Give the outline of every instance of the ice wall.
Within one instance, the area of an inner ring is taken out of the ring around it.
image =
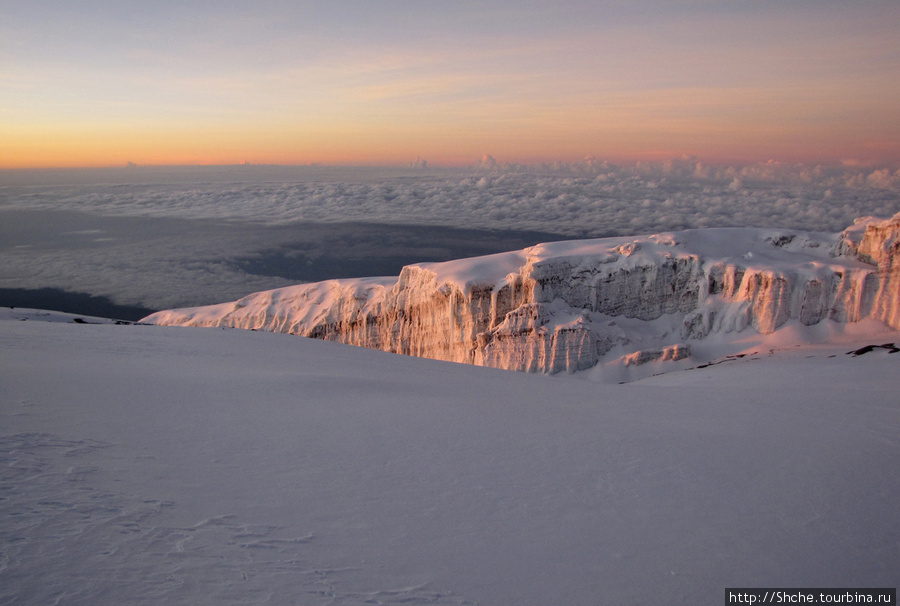
[[[147,322],[197,326],[224,326],[291,333],[410,355],[530,372],[573,372],[594,366],[611,352],[622,355],[625,366],[656,360],[675,360],[690,356],[690,344],[714,334],[754,330],[768,335],[792,319],[809,326],[827,319],[848,323],[870,318],[900,329],[900,213],[889,220],[862,219],[839,235],[759,229],[706,229],[638,237],[547,243],[521,251],[442,263],[405,266],[398,277],[327,281],[257,293],[230,304],[161,312],[147,318]]]
[[[880,320],[895,328],[900,328],[900,271],[900,212],[890,220],[882,221],[872,218],[858,219],[855,225],[844,232],[837,254],[848,255],[877,268],[876,276],[869,280],[860,312],[863,317],[867,315]]]

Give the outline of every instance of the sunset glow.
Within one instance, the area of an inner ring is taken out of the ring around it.
[[[406,164],[420,157],[435,165],[468,165],[487,153],[508,162],[574,161],[589,155],[610,160],[695,156],[711,161],[857,162],[891,164],[900,163],[900,6],[894,1],[839,2],[571,1],[559,3],[461,2],[443,3],[360,2],[240,3],[154,2],[142,6],[94,0],[82,3],[6,3],[0,6],[0,168],[142,164],[224,164],[249,163]]]

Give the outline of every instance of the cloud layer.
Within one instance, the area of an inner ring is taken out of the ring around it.
[[[589,159],[582,163],[526,167],[499,162],[487,154],[474,170],[406,170],[239,167],[180,174],[181,180],[169,179],[165,169],[129,169],[118,173],[120,182],[0,187],[0,208],[27,210],[76,210],[106,216],[233,220],[272,225],[296,222],[352,222],[541,231],[576,237],[639,233],[707,226],[773,226],[836,232],[863,215],[892,216],[900,204],[900,170],[881,168],[799,166],[774,163],[712,168],[693,158],[620,167]]]
[[[119,303],[160,308],[230,300],[251,292],[308,280],[389,273],[401,263],[449,259],[519,248],[547,240],[650,233],[700,227],[741,226],[777,227],[838,232],[861,216],[891,216],[900,210],[900,171],[884,168],[791,166],[772,163],[733,167],[709,167],[693,158],[621,168],[591,159],[578,163],[526,167],[508,164],[488,156],[476,167],[461,171],[425,168],[385,170],[371,169],[246,167],[197,169],[128,169],[50,173],[5,173],[0,188],[0,288],[56,288],[107,296]]]

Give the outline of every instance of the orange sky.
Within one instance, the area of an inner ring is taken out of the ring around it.
[[[398,1],[223,4],[217,8],[196,2],[159,2],[140,7],[91,0],[63,9],[29,3],[0,9],[0,168],[145,164],[323,163],[332,164],[407,164],[420,156],[434,165],[471,164],[485,153],[508,162],[574,161],[588,155],[613,160],[695,155],[707,161],[766,161],[899,163],[900,159],[900,6],[897,2],[791,2],[620,1],[403,3]]]

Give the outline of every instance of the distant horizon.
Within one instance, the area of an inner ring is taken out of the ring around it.
[[[880,161],[853,158],[789,160],[772,157],[761,159],[722,158],[714,159],[685,154],[677,156],[617,157],[551,158],[528,161],[518,161],[486,154],[479,158],[474,158],[465,162],[447,163],[418,158],[404,162],[252,162],[248,161],[211,163],[141,163],[129,161],[115,163],[0,166],[0,172],[108,170],[150,169],[255,168],[307,168],[342,169],[429,170],[478,168],[488,170],[550,168],[584,168],[608,166],[619,168],[629,168],[643,166],[662,166],[672,162],[695,162],[706,166],[720,168],[732,167],[737,168],[757,166],[810,167],[819,166],[832,169],[860,169],[887,168],[900,171],[900,159]],[[497,163],[492,168],[483,164],[485,157]]]

